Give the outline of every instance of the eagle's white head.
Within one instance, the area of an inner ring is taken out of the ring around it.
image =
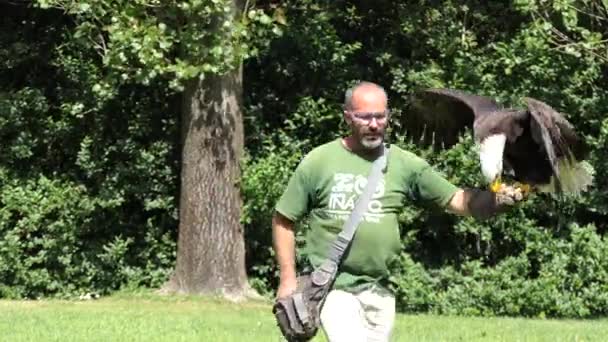
[[[500,179],[503,169],[503,154],[506,141],[506,135],[502,134],[496,134],[487,137],[480,142],[480,148],[479,155],[482,173],[485,179],[491,186],[492,191],[496,192],[500,187]]]

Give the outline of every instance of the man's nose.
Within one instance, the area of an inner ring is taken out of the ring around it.
[[[370,122],[369,123],[369,127],[372,129],[377,129],[379,125],[378,126],[378,122],[376,118],[374,117],[372,117]]]

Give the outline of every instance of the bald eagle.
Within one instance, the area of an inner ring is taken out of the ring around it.
[[[475,143],[478,145],[481,171],[491,190],[496,192],[500,187],[503,174],[510,175],[524,192],[534,191],[556,193],[572,193],[577,194],[585,190],[592,183],[594,171],[590,164],[585,161],[589,152],[589,147],[572,126],[562,115],[546,104],[536,99],[524,97],[527,109],[509,108],[502,108],[491,98],[467,93],[451,89],[427,89],[412,94],[411,106],[402,123],[408,135],[425,145],[430,145],[440,149],[450,147],[457,143],[460,135],[467,129],[473,129]]]

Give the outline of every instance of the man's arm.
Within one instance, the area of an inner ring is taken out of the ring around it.
[[[279,213],[275,213],[272,220],[273,244],[280,273],[280,281],[279,288],[277,292],[277,298],[282,298],[289,295],[294,292],[297,286],[295,264],[295,240],[294,223]]]
[[[448,205],[447,210],[457,215],[465,216],[470,214],[469,212],[468,205],[467,205],[470,195],[466,193],[465,189],[459,189],[453,196]]]

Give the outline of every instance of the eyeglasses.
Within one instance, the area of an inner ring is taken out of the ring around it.
[[[360,121],[368,123],[371,123],[374,118],[379,123],[383,123],[387,121],[390,114],[389,110],[386,110],[382,112],[349,112],[351,113],[353,118]]]

